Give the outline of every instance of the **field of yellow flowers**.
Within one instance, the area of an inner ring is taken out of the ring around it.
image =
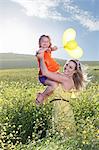
[[[42,91],[45,87],[41,85],[38,81],[37,69],[16,69],[0,70],[0,150],[13,150],[11,149],[18,150],[56,150],[98,150],[99,140],[99,100],[99,75],[98,77],[99,71],[97,70],[91,70],[89,73],[89,77],[91,74],[92,79],[89,83],[84,91],[80,92],[79,96],[71,99],[69,103],[66,103],[71,107],[72,113],[72,119],[68,118],[66,122],[65,117],[62,113],[60,123],[59,121],[55,124],[54,119],[56,121],[59,116],[58,114],[55,119],[55,113],[59,114],[55,112],[55,102],[49,102],[54,98],[52,97],[43,105],[39,106],[39,107],[35,105],[35,99],[38,92]],[[57,109],[59,113],[62,110]],[[67,112],[70,114],[71,111]]]

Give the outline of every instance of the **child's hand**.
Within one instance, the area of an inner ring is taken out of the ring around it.
[[[51,48],[53,52],[54,51],[58,49],[57,46],[55,46]]]

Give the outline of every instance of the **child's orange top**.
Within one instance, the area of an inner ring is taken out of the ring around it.
[[[51,59],[51,51],[45,51],[44,54],[44,60],[48,70],[52,72],[55,72],[59,70],[60,66],[52,57]],[[38,58],[39,71],[39,75],[43,75],[42,74],[40,67],[40,61]]]

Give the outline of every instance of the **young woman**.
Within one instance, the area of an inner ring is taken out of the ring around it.
[[[63,72],[64,73],[56,72],[52,72],[48,70],[45,64],[44,59],[44,52],[42,52],[38,54],[37,57],[38,58],[40,59],[40,65],[42,73],[42,74],[51,80],[57,83],[56,85],[58,86],[58,84],[62,84],[60,85],[62,86],[64,90],[68,91],[72,89],[74,89],[78,90],[83,87],[83,84],[85,80],[84,81],[84,77],[80,62],[78,60],[74,60],[72,59],[65,63],[67,64],[64,65]],[[39,93],[36,100],[36,103],[39,104],[43,103],[45,97],[47,96],[45,92],[41,93]]]

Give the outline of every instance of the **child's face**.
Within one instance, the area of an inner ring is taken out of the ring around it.
[[[48,48],[50,46],[50,42],[48,38],[47,37],[43,37],[41,40],[41,47],[44,48]]]

